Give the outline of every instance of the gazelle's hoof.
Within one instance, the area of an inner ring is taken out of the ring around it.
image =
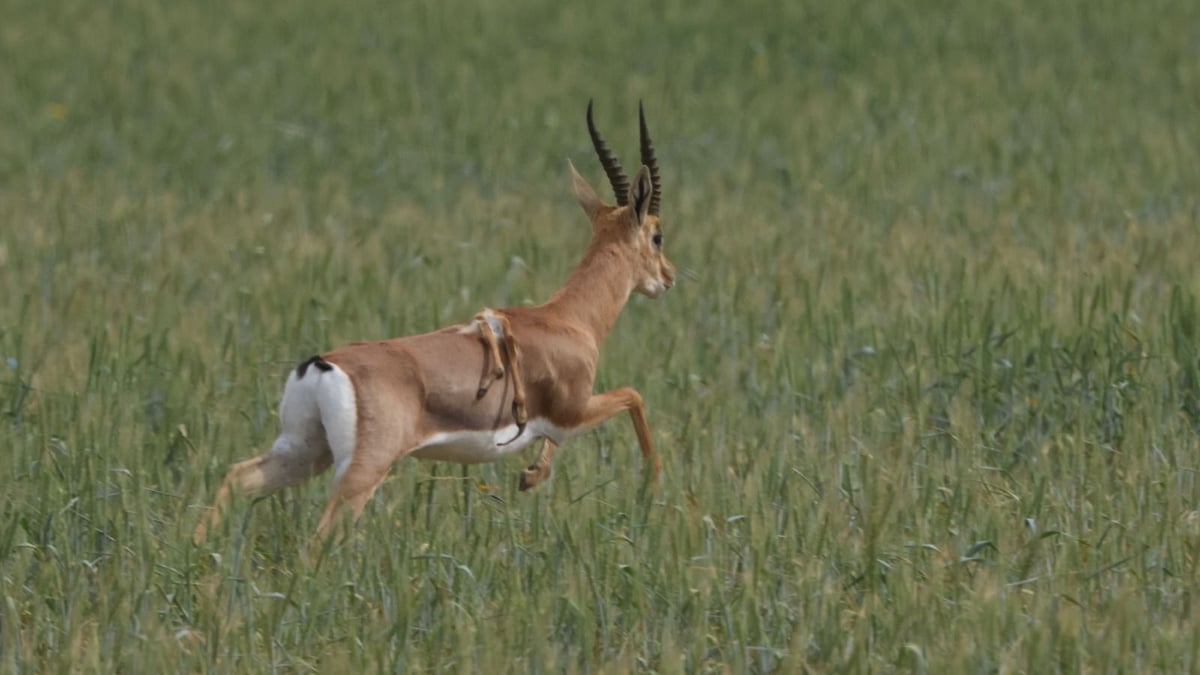
[[[526,491],[535,487],[549,478],[552,474],[552,470],[551,466],[542,466],[535,463],[522,470],[520,479],[519,488],[520,491]]]

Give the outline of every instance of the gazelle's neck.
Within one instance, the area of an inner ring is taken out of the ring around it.
[[[628,265],[615,245],[593,241],[563,286],[543,306],[580,323],[591,333],[598,348],[611,329],[633,290]]]

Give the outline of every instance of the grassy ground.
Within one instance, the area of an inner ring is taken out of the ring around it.
[[[1200,485],[1196,476],[1200,422],[1200,152],[1195,140],[1200,70],[1200,4],[1150,0],[788,3],[696,1],[624,6],[483,2],[272,3],[14,2],[0,29],[0,665],[6,672],[582,672],[1181,672],[1200,668]],[[664,301],[632,301],[605,348],[598,386],[640,388],[667,467],[659,489],[643,495],[632,428],[620,418],[561,452],[553,483],[523,495],[514,486],[526,458],[470,469],[411,462],[399,464],[346,544],[309,554],[328,479],[238,510],[202,549],[187,537],[230,461],[263,450],[276,432],[275,408],[285,372],[300,359],[344,341],[418,332],[468,318],[481,306],[542,301],[563,280],[589,234],[568,189],[567,156],[601,186],[582,121],[589,96],[612,145],[633,163],[637,99],[645,99],[663,168],[666,242],[682,281]]]

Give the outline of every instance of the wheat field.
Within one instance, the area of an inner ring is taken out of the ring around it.
[[[4,672],[163,672],[1172,673],[1200,670],[1200,483],[1197,479],[1200,423],[1200,143],[1200,4],[1166,0],[751,2],[696,0],[611,6],[532,2],[184,3],[11,0],[0,28],[0,660]],[[569,188],[568,157],[598,187],[606,186],[583,125],[588,99],[610,143],[629,165],[637,155],[637,101],[644,101],[662,169],[666,251],[681,271],[675,289],[661,300],[632,299],[603,348],[597,388],[638,387],[666,468],[657,487],[644,491],[635,437],[624,416],[562,448],[551,483],[521,494],[516,479],[533,454],[486,466],[399,462],[345,542],[313,544],[330,477],[258,501],[242,500],[202,547],[189,536],[230,462],[269,447],[285,373],[302,359],[345,342],[417,333],[468,319],[481,307],[541,303],[563,282],[590,235]]]

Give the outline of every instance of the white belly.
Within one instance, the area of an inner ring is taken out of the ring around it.
[[[499,460],[521,450],[538,438],[547,437],[559,444],[565,440],[565,431],[542,419],[532,419],[518,438],[513,439],[517,434],[516,424],[494,430],[438,432],[426,438],[411,452],[411,456],[421,459],[471,464],[486,463]]]

